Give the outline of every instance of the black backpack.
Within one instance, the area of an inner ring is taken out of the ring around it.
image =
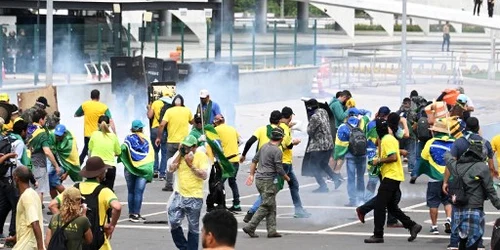
[[[61,228],[60,224],[61,220],[60,214],[58,219],[59,223],[59,224],[54,233],[53,233],[48,246],[47,250],[68,250],[67,245],[67,239],[64,233],[65,228],[78,217],[75,218],[70,221],[62,226]]]
[[[0,154],[3,154],[1,155],[12,153],[12,144],[16,139],[10,136],[6,136],[1,139],[0,140]],[[4,176],[7,174],[8,170],[15,166],[15,163],[10,160],[11,159],[7,159],[4,163],[0,164],[0,176]]]
[[[466,191],[466,186],[463,180],[464,175],[478,162],[472,163],[462,174],[458,173],[457,164],[452,168],[455,171],[451,171],[453,176],[453,178],[449,180],[448,189],[449,197],[450,201],[453,205],[458,207],[462,207],[468,204],[468,199]]]
[[[349,143],[348,150],[352,155],[357,156],[362,156],[366,155],[367,151],[367,139],[365,133],[358,127],[354,127],[348,123],[346,124],[350,127]]]
[[[491,242],[491,249],[494,250],[500,250],[500,218],[498,218],[495,222],[492,233]]]
[[[84,203],[87,204],[87,209],[86,216],[89,220],[91,224],[91,230],[93,235],[93,239],[92,243],[88,245],[83,243],[82,250],[94,250],[99,249],[104,244],[105,240],[104,230],[103,225],[100,225],[99,210],[99,202],[98,197],[101,190],[106,187],[100,183],[91,194],[86,195],[82,194],[85,199]],[[79,184],[81,183],[76,183],[74,186],[79,189]]]
[[[160,111],[160,115],[158,120],[161,124],[161,122],[168,108],[172,107],[173,105],[166,102],[162,100],[163,104],[163,105]]]
[[[416,131],[417,139],[423,142],[424,142],[432,138],[431,133],[429,129],[429,123],[427,117],[423,117],[423,116],[418,119],[418,121]]]

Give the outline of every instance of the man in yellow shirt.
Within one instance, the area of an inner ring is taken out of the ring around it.
[[[173,240],[178,249],[198,249],[199,239],[199,222],[201,211],[203,204],[203,185],[208,176],[207,170],[211,167],[207,155],[201,150],[197,151],[198,141],[194,136],[188,135],[183,140],[178,151],[174,156],[172,163],[168,167],[168,171],[172,173],[177,171],[177,180],[175,190],[170,199],[170,204],[167,212]],[[188,235],[187,240],[184,235],[182,224],[184,217],[187,217],[188,223]]]
[[[172,92],[164,92],[162,97],[160,99],[156,100],[150,105],[148,105],[148,118],[151,120],[150,138],[151,142],[155,141],[162,118],[161,112],[166,104],[166,109],[172,105]],[[154,160],[154,178],[160,178],[161,181],[166,179],[167,152],[167,131],[164,131],[162,135],[160,145],[153,144],[155,162]],[[160,152],[160,158],[158,155]]]
[[[17,210],[16,217],[16,236],[13,238],[9,238],[9,240],[17,241],[13,249],[16,250],[44,250],[43,231],[43,217],[41,205],[37,192],[30,187],[31,172],[26,166],[18,166],[13,173],[15,183],[19,191],[20,195],[16,210]]]
[[[84,116],[84,147],[80,155],[80,163],[83,164],[86,157],[88,153],[88,145],[91,136],[93,132],[98,130],[98,120],[100,116],[105,115],[110,118],[110,125],[114,133],[116,134],[115,126],[110,112],[108,108],[104,103],[100,102],[100,94],[99,90],[95,89],[91,91],[91,100],[84,102],[78,109],[75,113],[73,117],[79,117]]]
[[[229,209],[229,211],[234,212],[241,212],[240,202],[240,198],[238,186],[236,180],[237,173],[239,169],[239,160],[240,162],[239,148],[238,147],[241,141],[240,135],[235,128],[225,123],[225,118],[221,115],[217,115],[214,119],[215,129],[220,138],[224,154],[229,161],[233,165],[235,172],[234,176],[223,180],[224,183],[227,179],[233,195],[233,205]]]
[[[85,181],[77,184],[81,194],[85,197],[85,201],[89,210],[97,211],[99,216],[95,218],[92,218],[87,214],[91,224],[91,230],[94,232],[103,230],[105,235],[93,235],[93,241],[90,245],[91,249],[110,250],[112,249],[109,240],[113,233],[121,213],[121,205],[116,196],[110,189],[99,183],[101,183],[105,177],[107,171],[110,166],[106,165],[102,159],[94,156],[89,158],[86,163],[86,166],[81,170],[80,175],[86,179]],[[53,214],[55,215],[59,214],[60,205],[62,204],[63,195],[61,194],[50,202],[49,207]],[[97,200],[95,203],[96,207],[90,207],[92,197],[95,191],[96,192]],[[108,215],[107,211],[111,208],[111,218],[108,224]],[[104,243],[101,245],[96,243],[104,238]]]
[[[500,134],[498,135],[497,135],[491,140],[491,144],[493,152],[496,154],[497,166],[500,166],[499,164],[500,164]],[[498,168],[500,171],[500,167]]]
[[[160,145],[165,126],[167,126],[167,153],[166,158],[167,160],[173,156],[177,152],[179,145],[182,141],[189,133],[189,128],[190,124],[193,124],[193,115],[190,109],[184,106],[184,98],[180,95],[174,96],[173,102],[174,106],[170,108],[166,111],[158,128],[158,132],[156,136],[155,143],[157,147]],[[173,191],[173,174],[169,172],[165,174],[167,175],[165,186],[162,190],[170,192]]]
[[[378,191],[374,215],[374,222],[375,226],[374,233],[370,238],[364,240],[365,243],[384,243],[384,226],[386,215],[386,209],[398,220],[402,222],[405,228],[410,231],[410,236],[408,239],[411,243],[422,229],[422,226],[418,224],[405,214],[398,206],[399,200],[394,198],[398,196],[400,192],[400,183],[404,181],[404,173],[401,158],[399,151],[399,142],[394,136],[389,133],[387,121],[378,119],[376,122],[376,128],[378,136],[380,139],[379,157],[372,160],[374,166],[380,165],[382,180],[380,185]],[[364,219],[360,221],[364,222]]]

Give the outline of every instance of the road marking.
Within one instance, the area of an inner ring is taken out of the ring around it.
[[[362,223],[359,221],[353,221],[355,222],[351,222],[339,225],[332,227],[327,228],[320,230],[317,231],[319,232],[326,232],[335,230],[346,227]],[[426,202],[422,202],[414,205],[403,208],[401,209],[404,211],[413,209],[421,206],[426,205]],[[365,218],[365,222],[371,220],[373,220],[373,216],[371,217],[369,217]]]

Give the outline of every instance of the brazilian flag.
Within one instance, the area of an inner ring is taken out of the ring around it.
[[[222,170],[222,178],[226,178],[233,177],[235,173],[234,167],[224,155],[220,141],[220,138],[215,129],[212,125],[208,124],[204,126],[207,143],[210,147],[215,157],[218,161]],[[194,137],[198,139],[202,136],[202,131],[197,129],[194,126],[190,134],[194,136]]]
[[[141,133],[131,134],[126,137],[124,142],[121,147],[121,153],[118,159],[119,164],[121,162],[129,172],[135,175],[143,178],[147,180],[147,182],[151,182],[153,178],[154,158],[154,150],[152,145],[150,141]]]
[[[51,149],[62,168],[66,171],[73,182],[78,182],[82,181],[82,177],[80,175],[80,165],[79,155],[77,147],[77,143],[70,131],[67,131],[61,141],[57,141],[55,135],[51,131],[50,136],[52,146]]]

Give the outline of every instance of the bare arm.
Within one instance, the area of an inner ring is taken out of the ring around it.
[[[32,222],[31,224],[33,231],[34,232],[37,243],[37,247],[39,250],[43,250],[44,248],[44,243],[42,233],[42,229],[40,228],[39,221],[34,221],[36,222]]]
[[[175,158],[174,159],[171,163],[168,168],[168,171],[171,173],[175,172],[178,168],[180,163],[180,159],[181,159],[179,151],[177,151],[174,155]]]
[[[106,235],[108,239],[111,239],[113,233],[121,213],[121,205],[119,201],[117,200],[113,200],[110,204],[110,205],[112,209],[111,221],[110,224],[107,224],[104,226],[104,230]]]
[[[147,108],[148,110],[147,115],[149,119],[152,119],[154,116],[154,111],[151,106],[152,105],[148,105]]]
[[[409,130],[408,126],[407,119],[403,117],[401,117],[400,120],[400,124],[403,126],[404,132],[403,138],[408,138],[409,136]]]
[[[46,235],[45,243],[45,247],[48,248],[52,235],[52,230],[49,228],[51,227],[47,228]]]
[[[86,244],[91,244],[93,240],[93,235],[91,230],[90,228],[85,232],[84,236],[84,240]]]
[[[116,134],[116,129],[115,124],[113,119],[110,119],[110,125],[113,132],[114,133]]]
[[[43,147],[43,150],[46,156],[49,160],[56,170],[57,173],[60,173],[61,170],[52,152],[49,147]]]
[[[186,159],[186,156],[189,156],[187,155],[186,154],[185,159],[186,163],[193,173],[194,174],[199,178],[206,180],[207,178],[207,172],[205,170],[198,168],[197,168],[193,166],[192,158],[190,159]],[[191,157],[193,157],[192,155]]]
[[[158,128],[158,131],[157,136],[155,142],[156,146],[159,146],[161,141],[162,136],[164,131],[165,126],[167,125],[167,121],[163,120],[162,120]]]
[[[52,202],[50,202],[48,207],[51,212],[55,215],[60,213],[59,208],[59,203],[57,199],[57,198],[50,201]]]

